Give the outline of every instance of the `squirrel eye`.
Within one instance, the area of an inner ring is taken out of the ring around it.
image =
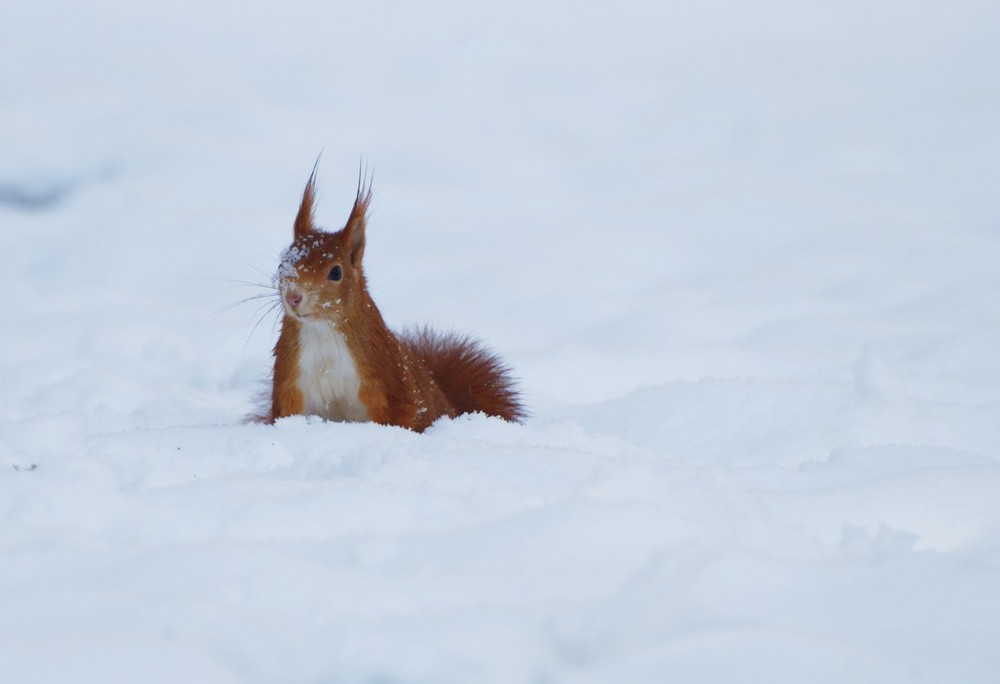
[[[343,275],[342,271],[342,267],[338,264],[333,266],[330,271],[328,275],[328,279],[332,281],[340,281]]]

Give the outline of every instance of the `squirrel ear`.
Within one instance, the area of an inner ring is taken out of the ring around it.
[[[305,187],[299,210],[295,220],[293,233],[295,238],[299,238],[308,234],[314,232],[313,215],[313,211],[315,191],[315,183],[316,169],[315,166]]]
[[[362,260],[365,244],[366,217],[372,194],[370,184],[367,188],[359,184],[357,197],[344,230],[344,242],[352,265],[358,267]]]

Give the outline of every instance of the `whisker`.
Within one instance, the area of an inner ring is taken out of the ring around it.
[[[280,315],[273,317],[272,324],[271,338],[274,338],[278,330],[279,323],[283,317]]]
[[[200,278],[198,279],[213,282],[227,283],[233,286],[239,286],[258,287],[266,289],[275,289],[270,277],[269,275],[266,282],[258,282],[246,280],[208,277]]]
[[[248,346],[250,346],[250,342],[257,330],[267,317],[273,313],[278,304],[276,303],[267,308],[263,313],[256,317],[256,321],[253,326],[247,334],[247,338],[243,342],[243,351],[245,353]],[[274,337],[274,328],[272,325],[271,332],[271,336]],[[274,320],[275,322],[279,319],[275,316]]]
[[[254,270],[264,278],[268,282],[273,282],[274,272],[274,268],[270,271],[265,270],[263,267],[257,266],[250,266]],[[273,285],[269,285],[269,287],[273,287]]]
[[[274,308],[280,304],[280,299],[275,301],[270,303],[270,304],[266,302],[258,307],[251,316],[251,320],[259,315],[261,311],[269,310]]]
[[[249,281],[237,281],[228,281],[232,284],[226,286],[231,288],[240,287],[252,287],[275,291],[278,289],[271,283],[261,283]]]
[[[259,316],[256,316],[256,322],[247,337],[245,343],[245,347],[247,346],[255,333],[257,329],[264,320],[281,305],[280,299],[265,309]],[[273,336],[278,317],[275,317],[273,326],[272,327],[272,336]],[[257,308],[259,313],[264,307]]]
[[[210,319],[216,318],[222,314],[246,303],[257,300],[267,298],[278,297],[277,293],[262,293],[250,296],[222,307],[211,314]]]

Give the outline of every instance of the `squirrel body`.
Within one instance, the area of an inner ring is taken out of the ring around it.
[[[316,415],[328,420],[355,422],[370,421],[422,431],[439,418],[477,411],[516,422],[525,415],[509,369],[497,356],[467,336],[437,333],[427,328],[396,334],[389,329],[368,291],[362,265],[365,242],[366,216],[372,192],[361,183],[345,228],[333,233],[318,230],[314,224],[315,170],[306,186],[295,222],[292,245],[283,253],[274,281],[283,307],[281,331],[274,349],[274,365],[269,406],[260,419],[269,422],[291,415]]]

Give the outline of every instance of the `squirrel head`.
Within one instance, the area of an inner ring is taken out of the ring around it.
[[[360,303],[366,286],[362,265],[365,242],[366,215],[371,198],[371,187],[359,181],[358,192],[345,228],[333,233],[324,232],[315,227],[313,217],[315,193],[315,169],[306,185],[294,224],[293,243],[281,254],[281,261],[274,278],[286,316],[301,322],[312,322],[336,325],[345,320]]]

